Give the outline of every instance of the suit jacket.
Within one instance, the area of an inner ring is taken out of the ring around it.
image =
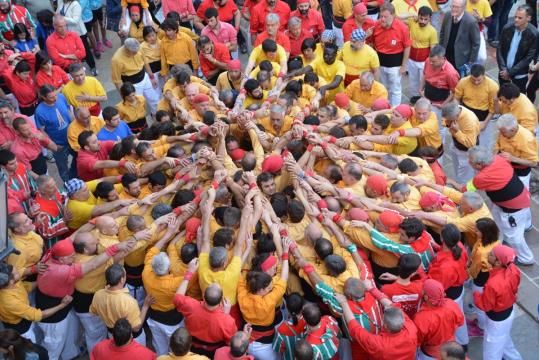
[[[455,63],[457,70],[463,65],[467,63],[474,63],[477,61],[480,44],[480,34],[477,22],[473,16],[466,12],[464,12],[454,44],[454,51]],[[452,21],[452,16],[448,11],[444,17],[439,36],[439,42],[446,50],[450,36]]]
[[[527,74],[529,66],[537,52],[537,43],[539,35],[538,29],[530,23],[522,33],[515,57],[514,63],[512,68],[508,70],[510,77]],[[512,39],[516,29],[513,23],[510,23],[505,26],[501,32],[499,45],[496,54],[498,65],[500,70],[504,70],[508,68],[506,63]]]

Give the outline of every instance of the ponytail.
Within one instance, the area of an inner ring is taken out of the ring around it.
[[[444,244],[450,249],[455,260],[460,260],[462,253],[462,248],[458,245],[461,239],[461,234],[458,228],[453,224],[447,224],[442,228],[441,235]]]

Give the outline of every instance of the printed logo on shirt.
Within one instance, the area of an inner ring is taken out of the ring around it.
[[[391,44],[392,46],[396,46],[397,42],[397,40],[393,39],[392,41],[391,39]]]

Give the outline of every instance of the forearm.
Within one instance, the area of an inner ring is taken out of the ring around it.
[[[121,205],[116,201],[112,201],[114,202],[110,202],[97,205],[92,209],[92,214],[91,212],[92,217],[94,217],[108,213],[113,211]]]
[[[48,318],[49,317],[55,314],[59,311],[66,307],[65,306],[65,305],[61,303],[56,306],[43,310],[42,311],[42,319]]]
[[[404,49],[404,50],[402,65],[404,68],[405,66],[406,68],[409,57],[410,51],[410,47],[408,47]]]

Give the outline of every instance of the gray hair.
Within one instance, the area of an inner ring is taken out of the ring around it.
[[[273,113],[278,113],[284,115],[285,115],[285,109],[280,105],[275,103],[270,106],[270,112]]]
[[[423,109],[428,110],[430,111],[432,107],[431,106],[431,102],[427,98],[421,97],[421,98],[417,100],[414,106],[415,109]]]
[[[383,321],[386,328],[392,333],[396,333],[400,331],[404,325],[404,317],[403,312],[399,308],[393,307],[389,307],[384,310],[384,314]]]
[[[158,276],[163,276],[168,274],[169,272],[170,264],[170,260],[166,253],[162,252],[161,252],[153,258],[151,264],[153,272]]]
[[[124,42],[124,47],[128,50],[132,52],[138,52],[140,48],[140,44],[139,41],[133,38],[127,38]]]
[[[269,13],[266,17],[266,24],[275,22],[279,23],[280,21],[279,15],[275,13]]]
[[[481,166],[486,166],[491,164],[494,158],[493,152],[487,148],[483,146],[475,146],[470,148],[467,153],[468,153],[469,161],[473,164]]]
[[[52,179],[52,177],[48,175],[41,175],[37,178],[36,182],[38,189],[43,187],[46,183]]]
[[[438,44],[434,46],[430,49],[430,51],[429,58],[438,57],[444,57],[446,52],[445,48],[442,46]]]
[[[461,111],[460,106],[457,101],[452,101],[442,106],[441,113],[442,117],[448,119],[453,120],[457,118],[460,112]]]
[[[518,122],[517,120],[512,114],[508,113],[509,114],[504,114],[499,117],[496,122],[496,125],[497,129],[505,128],[508,129],[512,129],[518,126]]]
[[[7,225],[8,229],[12,231],[19,226],[19,225],[16,220],[17,217],[23,213],[19,212],[12,212],[14,213],[10,213],[7,217]]]
[[[410,192],[410,188],[409,185],[403,182],[396,182],[392,184],[390,188],[390,193],[394,193],[399,192],[402,194],[405,194]]]
[[[301,19],[295,16],[294,16],[290,18],[288,22],[288,26],[294,26],[301,25],[302,22]]]
[[[361,77],[360,81],[366,81],[370,84],[374,81],[374,77],[373,73],[369,71],[364,71],[366,72],[361,73]]]
[[[463,194],[462,199],[467,201],[467,202],[471,208],[476,209],[476,210],[480,208],[484,205],[484,202],[483,198],[476,192],[472,192],[468,191],[464,193]]]
[[[209,259],[210,267],[213,268],[217,268],[222,267],[225,263],[228,257],[228,255],[227,251],[224,247],[218,246],[213,248],[212,248],[209,254]]]

